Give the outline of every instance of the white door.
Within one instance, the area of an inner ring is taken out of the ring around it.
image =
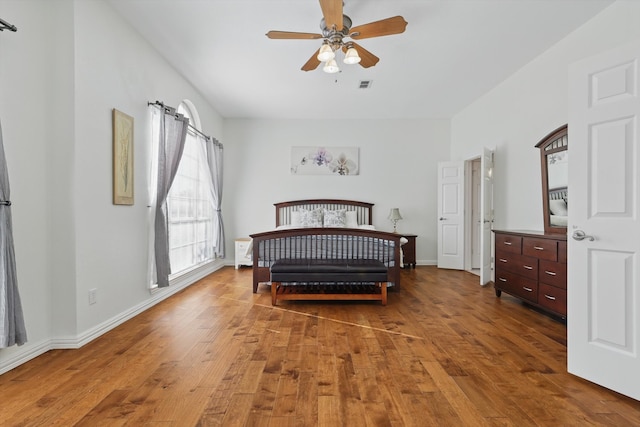
[[[464,269],[464,162],[458,162],[439,162],[438,167],[438,257],[438,268]]]
[[[483,154],[481,158],[481,168],[482,174],[480,182],[480,252],[481,259],[480,274],[480,279],[481,285],[485,285],[491,281],[491,233],[493,218],[493,151],[483,147]]]
[[[482,250],[481,249],[482,212],[481,195],[481,183],[482,175],[480,158],[471,161],[471,179],[467,181],[471,183],[467,191],[471,191],[471,217],[467,224],[471,228],[470,243],[470,251],[465,251],[465,254],[471,253],[470,259],[471,261],[470,268],[473,270],[479,270],[482,264],[481,257]],[[469,209],[466,209],[467,215],[469,214]]]
[[[569,174],[568,300],[568,371],[593,382],[640,400],[640,139],[640,99],[640,42],[572,64],[569,70],[569,119],[568,130],[570,155]]]

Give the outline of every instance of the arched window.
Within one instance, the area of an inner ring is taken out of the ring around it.
[[[204,149],[203,144],[209,143],[193,129],[189,128],[184,150],[177,173],[168,195],[167,200],[169,231],[169,242],[172,277],[189,271],[203,264],[214,260],[215,256],[214,245],[215,240],[213,224],[214,211],[211,196],[211,180],[204,156]],[[179,105],[177,112],[189,118],[191,126],[200,130],[200,119],[192,103],[185,101]]]

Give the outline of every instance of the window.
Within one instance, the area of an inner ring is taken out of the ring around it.
[[[210,189],[211,185],[210,175],[204,156],[204,148],[202,144],[208,143],[190,127],[185,144],[184,150],[177,173],[168,195],[167,200],[169,231],[169,242],[172,277],[188,271],[210,261],[214,260],[214,237],[213,218],[214,212]],[[178,108],[178,112],[188,117],[192,126],[199,129],[200,125],[198,116],[193,106],[182,102]]]

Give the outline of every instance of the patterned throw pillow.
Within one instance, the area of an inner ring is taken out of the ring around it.
[[[346,210],[330,210],[324,209],[323,220],[324,227],[345,227],[346,223]]]
[[[318,209],[311,210],[300,208],[300,225],[307,228],[316,227],[322,227],[323,225],[322,213],[322,209],[318,208]]]

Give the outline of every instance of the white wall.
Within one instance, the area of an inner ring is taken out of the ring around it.
[[[70,264],[64,260],[64,254],[73,249],[67,241],[55,241],[51,221],[54,216],[68,216],[71,190],[67,184],[68,169],[57,169],[58,160],[69,153],[67,134],[60,129],[72,130],[73,120],[68,114],[73,98],[73,69],[68,60],[73,51],[72,2],[31,2],[2,0],[0,4],[3,18],[18,27],[18,32],[0,32],[0,114],[10,182],[17,270],[20,292],[29,342],[25,346],[0,349],[0,363],[25,353],[42,351],[48,343],[55,327],[52,323],[53,301],[60,301],[59,295],[72,296],[67,283],[73,280],[74,272],[63,273]],[[63,313],[57,321],[67,327],[74,327],[74,317]],[[65,278],[54,287],[53,275]],[[54,253],[56,262],[60,262],[60,269],[53,267]],[[73,307],[74,301],[63,304]],[[59,57],[49,52],[59,52]]]
[[[25,346],[0,350],[0,373],[52,347],[76,347],[167,296],[176,289],[163,290],[152,295],[147,288],[147,195],[150,115],[147,101],[161,100],[176,107],[186,97],[197,107],[205,132],[220,138],[223,121],[217,112],[171,67],[108,5],[98,1],[0,0],[1,16],[18,27],[18,33],[0,32],[0,110],[11,182],[18,277],[29,341]],[[113,206],[112,201],[112,107],[134,116],[135,206]],[[96,288],[98,304],[88,305],[88,290]]]
[[[390,208],[399,207],[404,219],[397,224],[399,232],[417,234],[417,263],[436,263],[436,191],[437,163],[449,157],[449,120],[225,120],[225,223],[229,259],[233,256],[233,239],[271,229],[276,225],[274,203],[289,200],[316,198],[354,199],[375,203],[373,222],[378,229],[392,231],[392,224],[387,218]],[[360,174],[355,176],[303,176],[290,174],[290,150],[291,146],[354,146],[360,148]]]
[[[542,230],[543,226],[539,150],[533,146],[551,131],[566,123],[568,119],[568,65],[577,60],[606,50],[635,39],[640,39],[640,2],[623,0],[615,3],[563,40],[455,116],[452,120],[451,158],[456,160],[469,158],[483,145],[496,147],[495,184],[495,228]],[[569,152],[572,143],[581,143],[571,140],[571,129],[569,129]]]

